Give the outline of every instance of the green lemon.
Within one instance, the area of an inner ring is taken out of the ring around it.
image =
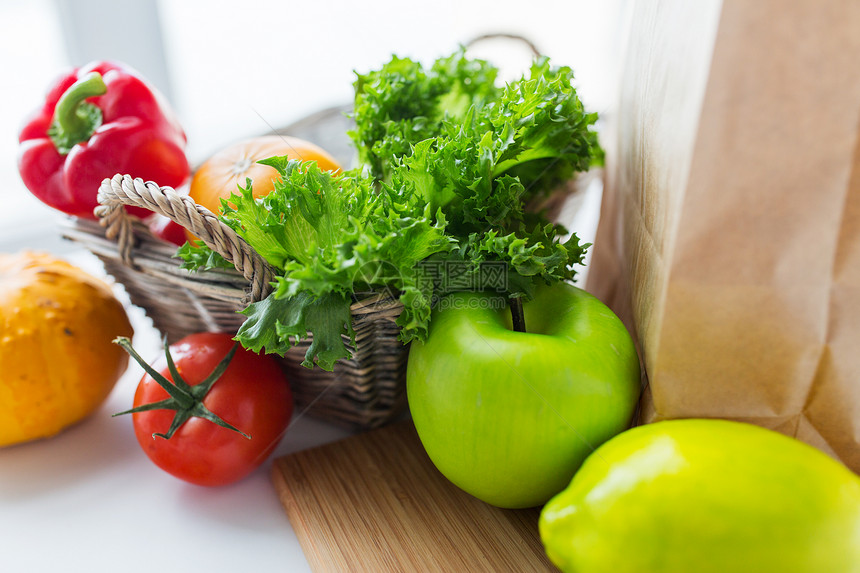
[[[611,439],[590,455],[567,488],[547,503],[540,516],[540,534],[549,558],[565,572],[590,573],[845,573],[860,572],[860,479],[841,464],[812,447],[772,431],[742,423],[718,420],[677,420],[641,426]]]

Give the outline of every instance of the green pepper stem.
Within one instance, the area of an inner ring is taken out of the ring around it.
[[[86,102],[87,98],[106,94],[107,88],[102,77],[98,72],[90,72],[70,86],[63,94],[55,107],[53,121],[49,131],[49,135],[60,153],[67,154],[75,144],[89,139],[102,122],[101,110],[97,107]]]
[[[521,296],[508,299],[511,312],[513,330],[517,332],[526,332],[526,328],[522,300]]]

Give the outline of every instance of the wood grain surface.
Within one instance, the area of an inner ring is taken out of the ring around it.
[[[411,421],[407,420],[323,446],[278,458],[273,465],[273,477],[279,496],[311,567],[314,572],[525,572],[556,571],[545,556],[537,530],[539,510],[503,510],[484,503],[458,489],[441,475],[424,452]]]

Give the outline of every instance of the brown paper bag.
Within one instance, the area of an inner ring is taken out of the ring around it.
[[[672,418],[719,417],[755,423],[804,440],[860,471],[860,2],[808,0],[734,0],[695,2],[668,0],[635,3],[616,109],[611,118],[607,148],[607,186],[587,286],[621,315],[638,339],[648,380],[640,412],[643,423]]]

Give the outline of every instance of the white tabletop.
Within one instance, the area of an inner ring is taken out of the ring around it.
[[[240,483],[218,488],[198,487],[176,479],[155,466],[141,450],[134,435],[130,416],[111,418],[111,414],[129,408],[142,370],[133,363],[104,404],[88,419],[53,438],[0,449],[0,571],[7,573],[63,573],[208,571],[212,573],[232,571],[311,571],[275,491],[270,475],[273,458],[344,437],[349,432],[311,418],[295,415],[287,434],[271,459]],[[129,311],[135,331],[135,344],[143,357],[155,358],[160,350],[159,336],[141,310],[133,307]],[[76,253],[66,257],[91,271],[98,269],[86,255]]]

